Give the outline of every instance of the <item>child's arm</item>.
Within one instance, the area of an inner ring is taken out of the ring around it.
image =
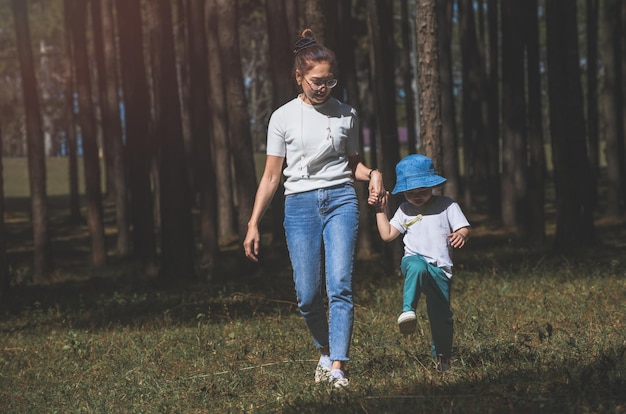
[[[463,227],[448,235],[450,242],[451,246],[455,248],[462,248],[466,242],[469,237],[470,231],[469,227]]]
[[[394,227],[390,223],[388,216],[388,203],[382,203],[375,205],[376,217],[376,222],[380,237],[383,241],[388,242],[392,241],[399,236],[400,232]]]

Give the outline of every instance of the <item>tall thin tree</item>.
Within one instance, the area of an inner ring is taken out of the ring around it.
[[[591,190],[591,175],[587,153],[585,124],[578,43],[576,1],[546,0],[546,9],[548,81],[550,120],[550,129],[556,193],[556,231],[554,243],[556,249],[563,249],[570,246],[584,245],[593,241],[594,232],[593,215],[593,201],[588,195]]]
[[[473,195],[484,189],[487,174],[488,156],[485,133],[487,121],[487,102],[485,98],[486,86],[486,77],[484,65],[482,44],[478,41],[479,35],[476,28],[474,6],[472,0],[460,0],[459,3],[461,48],[463,64],[462,71],[462,89],[463,93],[462,106],[462,117],[464,168],[466,183],[464,190],[464,198],[467,209],[473,206]]]
[[[312,30],[318,42],[324,45],[328,46],[326,40],[326,31],[328,30],[327,23],[327,16],[324,10],[324,0],[309,0],[304,3],[304,13],[306,26]]]
[[[115,37],[112,10],[112,0],[92,0],[91,4],[93,25],[95,58],[98,71],[98,87],[101,116],[101,121],[106,160],[107,193],[115,199],[117,232],[117,251],[120,258],[130,255],[130,228],[128,216],[128,193],[126,178],[126,170],[124,165],[121,116],[119,108],[120,99],[118,94],[119,86],[117,71],[117,57],[115,47]]]
[[[46,173],[44,143],[40,104],[32,54],[28,14],[28,2],[23,0],[12,0],[11,3],[14,17],[18,54],[24,99],[26,126],[26,137],[28,152],[28,166],[31,201],[31,216],[33,227],[33,253],[34,257],[33,268],[34,281],[39,281],[47,278],[52,267],[52,262],[50,248],[48,214],[48,204],[46,186]]]
[[[272,81],[272,109],[277,108],[295,96],[296,91],[294,79],[291,72],[293,63],[292,46],[296,37],[289,33],[286,0],[267,0],[266,5],[266,13],[269,43],[270,58],[268,62],[270,74]],[[284,241],[284,232],[282,224],[284,217],[284,189],[282,179],[271,203],[273,241],[280,242]]]
[[[9,266],[7,258],[6,247],[7,243],[6,236],[6,231],[4,217],[5,211],[4,198],[5,200],[4,191],[3,168],[3,148],[2,129],[2,125],[0,121],[0,299],[7,295],[10,285],[10,279]]]
[[[528,235],[534,242],[542,242],[545,238],[545,189],[546,167],[542,122],[541,76],[540,72],[539,39],[538,4],[537,0],[527,0],[525,4],[527,39],[526,45],[528,90],[528,138],[529,194],[529,213],[527,222],[528,228]]]
[[[524,54],[525,44],[523,25],[523,6],[524,0],[511,0],[503,2],[501,10],[502,22],[502,114],[503,123],[502,144],[502,219],[505,226],[516,229],[523,233],[527,231],[528,210],[527,155],[526,100],[526,86],[524,70],[525,64]]]
[[[366,1],[368,31],[371,43],[370,52],[370,74],[373,85],[373,95],[375,110],[377,116],[376,135],[380,137],[383,161],[381,170],[388,186],[395,181],[395,166],[400,158],[400,154],[395,101],[395,59],[394,54],[395,44],[393,40],[393,25],[391,5],[373,0]],[[419,39],[418,41],[418,57],[419,55]]]
[[[74,83],[74,62],[70,19],[70,11],[69,2],[64,1],[64,21],[65,25],[64,30],[65,51],[64,74],[64,90],[65,138],[67,150],[68,166],[68,184],[70,215],[70,222],[77,224],[81,221],[78,169],[78,150],[76,126]]]
[[[200,198],[200,237],[202,246],[201,261],[202,266],[208,268],[215,264],[219,251],[218,227],[217,220],[216,179],[212,141],[213,133],[209,115],[208,54],[207,40],[205,30],[204,0],[187,0],[187,13],[189,69],[190,84],[194,86],[189,90],[190,98],[189,106],[191,138],[195,171],[195,186]]]
[[[171,4],[169,0],[157,0],[150,3],[149,7],[153,8],[153,15],[156,19],[155,42],[159,47],[153,49],[153,72],[156,101],[155,116],[156,136],[159,148],[158,155],[160,189],[161,235],[161,276],[167,280],[180,279],[191,279],[195,278],[194,265],[194,253],[195,247],[193,231],[191,198],[183,136],[173,32]]]
[[[500,65],[499,6],[499,0],[487,0],[488,42],[487,49],[488,61],[486,65],[488,67],[487,94],[487,117],[486,144],[488,155],[487,199],[488,205],[488,210],[491,215],[498,217],[501,213],[501,200],[500,167],[501,154],[500,153],[500,82],[499,71]]]
[[[407,139],[408,153],[414,153],[417,149],[417,134],[416,121],[415,98],[413,91],[413,81],[412,60],[412,51],[414,44],[414,33],[412,30],[412,16],[409,12],[408,0],[401,0],[401,27],[402,49],[401,55],[402,57],[402,66],[403,89],[405,100],[404,104],[406,116]]]
[[[100,165],[94,105],[93,106],[88,53],[86,39],[87,4],[82,0],[65,0],[70,2],[70,25],[72,29],[72,39],[76,76],[76,86],[79,108],[79,113],[78,117],[82,139],[82,145],[87,213],[87,221],[88,229],[91,240],[91,264],[95,267],[103,266],[106,262],[107,255],[105,242],[100,171]]]
[[[247,101],[241,67],[238,25],[238,1],[228,0],[217,0],[218,22],[220,49],[222,60],[223,76],[225,84],[227,111],[230,136],[231,150],[236,176],[236,184],[238,224],[239,237],[243,238],[247,231],[247,223],[252,211],[257,183],[252,147],[252,142]]]
[[[441,151],[441,90],[439,68],[438,18],[436,2],[431,0],[417,0],[417,43],[418,65],[419,105],[421,143],[426,155],[432,159],[436,170],[441,171],[442,164]]]
[[[387,188],[392,188],[395,181],[395,165],[400,161],[400,150],[396,112],[395,73],[395,43],[393,37],[393,29],[392,6],[387,3],[374,0],[366,0],[364,4],[366,8],[366,16],[368,33],[371,44],[369,50],[369,81],[373,92],[370,96],[371,117],[369,126],[371,131],[370,138],[370,149],[373,155],[377,155],[376,137],[379,137],[382,159],[381,169]],[[399,263],[402,251],[401,243],[394,243],[390,245],[384,245],[384,258],[391,263]],[[390,204],[392,211],[396,204],[396,198],[390,198]],[[378,164],[372,162],[370,166],[374,167]],[[419,39],[418,41],[418,56],[419,54]]]
[[[589,154],[590,166],[593,176],[593,191],[594,205],[597,205],[599,193],[598,189],[600,174],[600,150],[599,143],[600,129],[598,83],[599,15],[599,0],[586,0],[586,9],[587,71],[586,75],[587,95],[587,125],[589,145]]]
[[[356,23],[352,15],[351,0],[340,0],[338,10],[339,31],[337,35],[340,40],[337,45],[337,54],[340,58],[338,78],[344,86],[344,90],[348,102],[355,108],[360,118],[365,114],[364,106],[360,96],[357,75],[356,53],[357,49],[354,34]],[[359,232],[357,252],[357,257],[369,257],[375,249],[374,241],[379,239],[371,232],[372,210],[367,204],[367,189],[364,183],[357,183],[356,188],[359,201]],[[359,146],[359,151],[365,159],[365,150],[363,140],[363,122],[359,122],[360,133]],[[364,159],[365,164],[372,166],[372,161]],[[370,148],[370,159],[376,159]]]
[[[620,34],[621,60],[620,64],[621,78],[622,107],[621,109],[622,127],[623,133],[621,147],[622,145],[622,161],[620,173],[621,177],[621,209],[622,215],[626,210],[626,3],[622,1],[620,9],[621,18],[620,21]]]
[[[149,97],[145,63],[143,57],[143,39],[140,0],[116,0],[117,29],[119,36],[120,63],[124,102],[124,111],[126,142],[126,163],[129,180],[133,249],[133,254],[143,262],[148,272],[152,274],[156,269],[156,244],[152,194],[150,178],[150,166],[155,150],[149,139],[151,106]]]
[[[624,148],[624,125],[621,118],[624,99],[622,92],[621,54],[620,36],[621,26],[621,15],[620,11],[622,0],[605,0],[603,9],[602,50],[604,73],[605,71],[603,96],[604,110],[604,120],[606,140],[607,184],[607,214],[611,216],[619,216],[623,209],[621,191],[626,179],[623,174],[625,161]]]
[[[207,0],[205,7],[205,19],[209,65],[209,111],[212,125],[214,162],[216,175],[218,212],[218,235],[227,243],[238,240],[238,234],[236,214],[234,206],[233,186],[233,178],[231,166],[231,151],[229,139],[229,133],[225,91],[218,33],[218,23],[219,18],[216,0]]]
[[[442,157],[442,168],[441,172],[447,179],[446,184],[443,189],[444,194],[458,201],[461,194],[461,187],[458,145],[458,129],[456,123],[456,115],[454,91],[452,44],[452,39],[454,4],[454,0],[437,0],[438,31],[439,43],[439,74],[441,94],[441,116],[442,124],[441,135]]]

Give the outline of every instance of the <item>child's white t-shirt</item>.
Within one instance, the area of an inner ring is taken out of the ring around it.
[[[418,207],[408,202],[403,202],[399,207],[390,221],[391,225],[404,235],[403,239],[404,247],[404,257],[418,254],[424,257],[426,261],[440,268],[451,278],[453,263],[451,256],[452,246],[447,235],[459,229],[470,225],[458,204],[448,197],[432,195],[433,199],[428,205],[425,211],[421,211],[424,207]],[[415,219],[420,214],[422,215],[421,219]]]

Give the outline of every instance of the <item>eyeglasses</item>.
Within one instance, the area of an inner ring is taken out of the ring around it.
[[[325,86],[326,88],[331,89],[335,87],[337,85],[338,81],[337,79],[330,79],[320,80],[322,79],[312,81],[312,82],[308,81],[303,75],[303,78],[307,83],[313,90],[318,90]]]

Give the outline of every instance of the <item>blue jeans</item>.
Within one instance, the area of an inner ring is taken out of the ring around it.
[[[403,311],[415,311],[421,292],[426,296],[426,306],[431,329],[432,341],[431,352],[434,357],[439,356],[449,359],[451,354],[453,337],[453,316],[450,306],[450,280],[442,270],[434,265],[429,263],[420,255],[405,256],[401,262],[401,271],[405,278],[403,294]]]
[[[284,223],[287,244],[293,269],[293,276],[299,309],[318,348],[330,346],[330,360],[347,361],[352,333],[354,316],[352,286],[353,260],[357,236],[359,216],[357,197],[353,185],[349,183],[337,186],[289,195],[285,198],[285,216]],[[324,300],[324,286],[327,292],[329,315],[328,319]]]

